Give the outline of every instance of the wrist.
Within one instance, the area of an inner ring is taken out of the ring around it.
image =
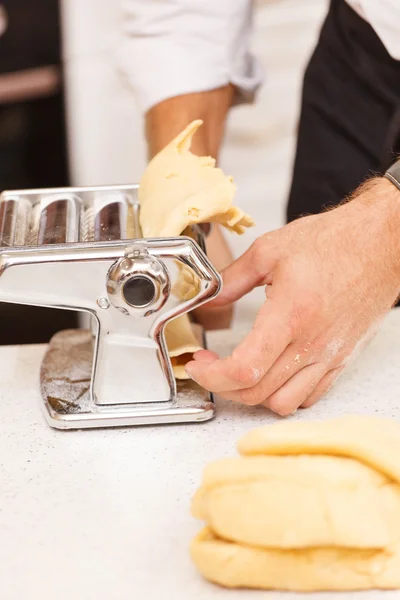
[[[371,236],[376,242],[374,251],[383,256],[386,262],[386,267],[397,277],[400,285],[400,190],[390,181],[384,177],[377,177],[369,180],[361,186],[356,192],[351,203],[365,218],[365,223],[366,229]]]

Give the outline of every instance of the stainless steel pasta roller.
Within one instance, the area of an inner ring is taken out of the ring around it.
[[[54,428],[69,429],[203,421],[215,415],[212,396],[191,380],[175,380],[165,341],[165,326],[173,319],[190,311],[215,297],[221,288],[220,277],[206,256],[204,238],[199,227],[188,228],[183,235],[175,238],[142,239],[139,218],[138,186],[103,186],[92,187],[6,191],[0,195],[0,301],[58,308],[90,313],[91,328],[60,332],[51,340],[41,366],[40,387],[47,420]]]

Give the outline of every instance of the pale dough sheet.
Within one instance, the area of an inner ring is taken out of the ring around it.
[[[226,176],[221,169],[215,167],[215,160],[210,157],[198,157],[190,152],[192,138],[203,122],[199,120],[193,122],[168,145],[153,158],[147,167],[140,182],[139,192],[141,229],[144,237],[177,237],[190,225],[198,223],[216,222],[235,232],[240,234],[255,223],[252,219],[232,204],[236,190],[231,177]],[[166,328],[166,342],[171,356],[175,377],[183,379],[188,378],[184,366],[202,346],[192,331],[188,315],[184,315],[169,323]],[[190,299],[190,294],[194,295],[196,282],[190,269],[182,265],[182,286],[172,291],[184,299]]]
[[[175,377],[179,379],[186,379],[185,365],[192,357],[195,352],[202,348],[201,333],[197,330],[195,325],[192,325],[187,315],[184,315],[172,321],[167,326],[165,332],[166,341]]]
[[[347,417],[324,422],[285,422],[251,431],[239,441],[240,457],[214,462],[204,470],[202,485],[193,499],[192,514],[206,523],[206,527],[191,543],[191,555],[200,572],[210,580],[225,586],[300,591],[330,590],[383,589],[400,588],[400,425],[394,422],[368,417]]]
[[[400,481],[400,425],[395,421],[369,416],[354,416],[349,415],[338,419],[316,422],[284,421],[272,427],[260,427],[250,432],[238,441],[238,451],[243,455],[274,454],[300,454],[298,453],[337,455],[356,459],[383,473],[395,481]]]
[[[171,237],[180,235],[188,225],[198,223],[217,222],[238,233],[243,233],[247,227],[254,225],[253,219],[232,205],[236,190],[231,177],[225,175],[221,169],[215,167],[215,160],[210,157],[199,157],[190,152],[192,138],[203,122],[198,120],[192,123],[150,161],[140,181],[139,193],[141,226],[144,237]]]

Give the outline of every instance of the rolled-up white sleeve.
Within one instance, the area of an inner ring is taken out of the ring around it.
[[[236,94],[235,103],[251,102],[262,81],[262,69],[250,50],[252,23],[253,0],[121,0],[123,12],[123,36],[118,52],[118,63],[120,70],[133,90],[141,109],[145,112],[162,101],[175,96],[220,88],[230,83],[235,86]]]

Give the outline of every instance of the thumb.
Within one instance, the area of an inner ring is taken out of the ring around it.
[[[214,300],[206,306],[219,307],[224,306],[232,303],[238,300],[251,291],[256,287],[270,283],[270,275],[276,262],[272,258],[272,248],[266,236],[257,239],[250,247],[247,251],[236,260],[228,267],[222,271],[223,286],[222,290],[215,300]]]

